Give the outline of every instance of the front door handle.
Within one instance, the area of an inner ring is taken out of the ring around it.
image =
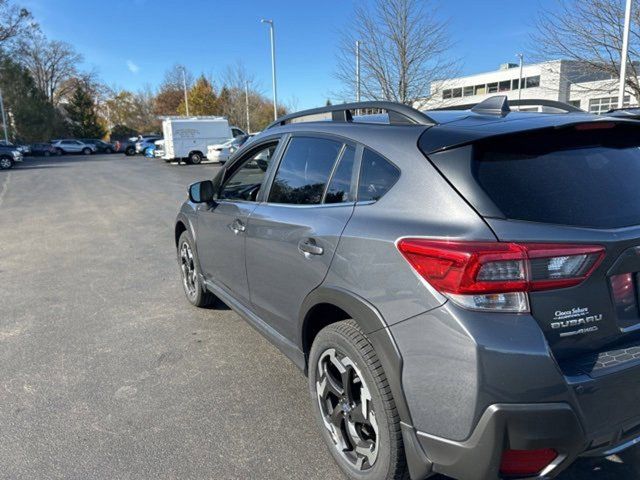
[[[230,226],[229,226],[233,233],[237,235],[242,232],[246,231],[246,225],[239,219],[234,219]]]
[[[324,253],[324,249],[316,244],[315,239],[311,238],[306,238],[301,240],[298,244],[298,250],[306,256],[315,255],[321,255]]]

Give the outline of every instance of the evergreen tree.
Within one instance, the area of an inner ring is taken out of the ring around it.
[[[329,98],[328,100],[327,98],[326,103],[325,105],[327,106],[331,106],[332,104],[331,100]]]
[[[104,128],[101,124],[97,115],[94,102],[86,88],[83,87],[82,84],[78,84],[69,102],[65,107],[67,113],[69,118],[71,131],[72,135],[78,138],[102,138],[105,134]]]

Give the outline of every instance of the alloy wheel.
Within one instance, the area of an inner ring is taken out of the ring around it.
[[[0,169],[8,169],[12,167],[12,161],[8,158],[1,158],[0,161]]]
[[[183,242],[180,251],[180,258],[183,283],[185,291],[190,298],[196,297],[197,292],[197,274],[196,272],[193,254],[190,246],[187,242]]]
[[[324,424],[330,435],[335,447],[343,458],[356,469],[362,471],[372,468],[378,456],[378,426],[375,415],[371,394],[360,371],[348,356],[339,352],[334,348],[324,350],[319,359],[317,367],[318,373],[316,384],[317,397]]]

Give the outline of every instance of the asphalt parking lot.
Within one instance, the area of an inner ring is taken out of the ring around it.
[[[178,166],[151,159],[118,155],[94,155],[25,160],[24,164],[0,175],[0,478],[52,478],[81,479],[92,478],[331,479],[342,478],[325,449],[311,416],[306,380],[291,363],[229,309],[197,310],[185,301],[179,281],[173,241],[173,220],[190,182],[214,176],[217,165]],[[562,479],[630,480],[638,478],[637,464],[617,458],[599,461],[582,461],[562,475]]]

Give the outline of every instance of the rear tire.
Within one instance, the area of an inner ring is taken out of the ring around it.
[[[315,417],[324,439],[334,459],[349,479],[356,480],[404,480],[409,478],[401,432],[399,415],[385,374],[373,346],[354,320],[350,319],[329,325],[319,332],[311,348],[309,364],[309,385]]]
[[[90,148],[85,148],[82,150],[82,154],[85,155],[91,155],[92,151]]]
[[[215,295],[207,290],[202,283],[201,276],[198,265],[198,261],[194,243],[188,231],[184,231],[179,238],[177,252],[178,262],[180,267],[183,289],[189,302],[196,307],[205,308],[213,306],[216,301]]]
[[[128,156],[134,156],[135,154],[135,148],[133,147],[127,147],[125,150],[125,155]]]
[[[0,170],[7,170],[12,169],[15,163],[13,159],[9,157],[3,156],[5,157],[0,157]]]
[[[191,152],[188,158],[189,163],[196,165],[201,163],[203,159],[203,157],[201,153],[197,152]]]

